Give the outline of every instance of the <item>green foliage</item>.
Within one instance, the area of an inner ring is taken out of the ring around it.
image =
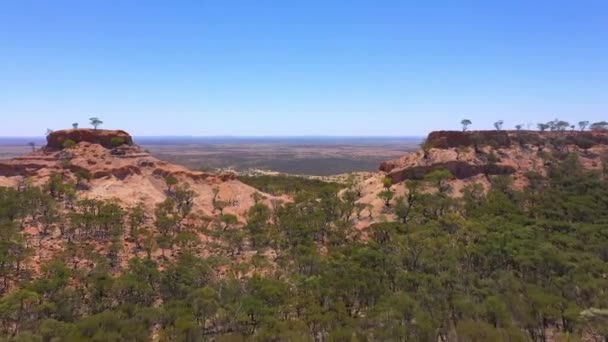
[[[463,119],[462,121],[461,119],[462,131],[465,132],[467,130],[468,126],[472,124],[472,122],[468,119]]]
[[[263,192],[275,195],[281,195],[286,194],[293,195],[305,193],[313,193],[315,194],[329,192],[337,192],[345,186],[341,184],[333,182],[328,182],[320,180],[294,176],[280,175],[276,176],[268,175],[263,175],[259,176],[239,176],[239,180]]]
[[[63,147],[64,148],[69,149],[75,147],[77,143],[73,140],[69,139],[67,140],[65,140],[62,145]]]
[[[538,129],[542,132],[547,131],[545,130],[549,129],[550,125],[546,123],[538,123],[537,125]]]
[[[502,129],[502,127],[504,123],[503,120],[498,120],[498,121],[494,123],[494,126],[497,131],[503,130]]]
[[[121,137],[112,137],[111,140],[111,146],[114,147],[118,147],[126,143],[125,138]]]
[[[378,195],[378,197],[384,201],[386,207],[388,207],[390,206],[390,202],[394,196],[394,193],[390,190],[383,190],[385,191],[381,191]]]
[[[599,121],[601,122],[596,122],[592,124],[591,123],[590,129],[593,131],[607,131],[608,129],[608,122],[604,121]]]
[[[89,120],[91,125],[93,126],[95,130],[101,125],[103,124],[103,121],[96,117],[91,117]]]
[[[168,175],[168,176],[164,178],[164,180],[167,186],[167,191],[170,192],[172,191],[172,187],[178,184],[178,180],[172,175]]]
[[[384,186],[385,190],[390,190],[390,188],[393,184],[393,181],[391,177],[387,176],[385,176],[382,180],[383,188]]]
[[[513,190],[508,177],[492,177],[492,189],[486,192],[479,184],[467,186],[457,199],[446,195],[445,184],[452,174],[442,169],[420,181],[407,181],[405,193],[390,204],[399,221],[376,223],[362,230],[350,221],[359,204],[356,190],[328,191],[322,186],[299,190],[293,202],[268,205],[259,200],[242,218],[228,213],[217,214],[201,239],[199,227],[189,225],[194,194],[186,185],[174,184],[167,199],[148,214],[142,206],[125,209],[116,202],[90,199],[77,201],[64,193],[71,182],[56,174],[46,186],[37,189],[26,182],[17,189],[0,187],[0,339],[14,341],[148,341],[152,339],[182,341],[301,341],[318,340],[335,341],[525,341],[606,339],[608,335],[608,230],[608,184],[600,171],[585,172],[574,155],[559,160],[548,157],[548,174],[527,173],[530,185],[522,191]],[[47,233],[64,250],[49,260],[43,260],[34,278],[31,268],[31,230],[24,234],[22,227],[31,224],[48,226]],[[130,260],[115,260],[126,248],[134,248]],[[134,240],[140,247],[129,246],[122,242]],[[164,258],[153,251],[160,245]]]

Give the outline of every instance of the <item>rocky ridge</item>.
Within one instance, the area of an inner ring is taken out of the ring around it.
[[[122,130],[81,129],[70,129],[51,132],[47,137],[46,149],[63,149],[67,141],[71,141],[75,143],[86,142],[100,145],[107,148],[113,148],[122,145],[133,145],[133,139],[128,133]]]
[[[251,195],[257,190],[237,180],[233,173],[212,173],[195,171],[157,159],[141,148],[133,143],[132,137],[124,131],[81,129],[55,131],[47,137],[47,145],[32,153],[6,161],[0,161],[0,186],[16,186],[26,179],[37,185],[45,184],[53,174],[58,174],[65,179],[83,185],[77,195],[83,198],[108,199],[117,198],[126,206],[142,203],[150,208],[166,198],[166,185],[164,179],[169,176],[173,176],[181,183],[187,183],[190,188],[197,193],[194,205],[194,210],[210,216],[214,211],[212,203],[216,190],[219,198],[230,203],[225,212],[234,214],[241,218],[253,202]],[[263,194],[267,199],[273,196]]]
[[[427,174],[433,171],[443,169],[449,170],[456,179],[465,180],[481,175],[487,178],[493,175],[513,175],[516,185],[524,185],[525,174],[532,171],[545,173],[546,155],[564,156],[569,152],[576,152],[581,163],[588,169],[597,169],[601,167],[601,157],[608,153],[608,132],[576,132],[572,131],[554,132],[519,131],[473,131],[469,132],[451,131],[437,131],[429,134],[420,151],[397,159],[384,162],[378,167],[396,184],[408,179],[421,179]]]

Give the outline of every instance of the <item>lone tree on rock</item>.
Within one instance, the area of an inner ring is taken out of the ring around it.
[[[584,131],[589,124],[589,121],[579,121],[578,124],[579,128],[581,132]]]
[[[468,119],[463,119],[461,122],[462,127],[462,131],[465,132],[467,130],[468,126],[472,124],[472,122]]]
[[[103,121],[96,117],[93,117],[88,120],[90,120],[90,124],[94,127],[95,131],[98,127],[99,126],[103,124]]]
[[[72,123],[73,130],[74,129],[78,129],[79,124],[77,123]]]
[[[32,148],[32,152],[35,152],[36,148],[36,143],[34,142],[29,142],[28,145]]]
[[[494,123],[494,126],[498,132],[499,131],[501,130],[504,123],[503,120],[498,120],[498,121]]]
[[[519,131],[522,129],[523,125],[519,124],[515,126],[516,130]]]
[[[387,207],[390,207],[390,202],[392,199],[394,195],[394,194],[392,191],[388,190],[384,190],[378,194],[378,197],[384,201],[384,205]]]

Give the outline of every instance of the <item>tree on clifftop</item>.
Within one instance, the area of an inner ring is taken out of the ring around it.
[[[594,131],[604,131],[608,130],[608,122],[604,121],[599,121],[601,122],[596,122],[592,124],[591,123],[590,129]]]
[[[90,120],[90,124],[94,127],[95,131],[102,123],[103,125],[103,121],[96,117],[93,117],[88,120]]]
[[[472,124],[472,122],[468,119],[463,119],[461,122],[462,127],[462,131],[465,132],[467,130],[468,126]]]
[[[494,123],[494,126],[498,132],[499,131],[501,130],[504,123],[503,120],[498,120],[498,121]]]
[[[73,130],[74,129],[78,129],[79,124],[77,123],[72,123]]]
[[[570,123],[566,121],[556,119],[555,122],[555,126],[557,131],[563,132],[566,131],[567,128],[570,127]]]
[[[549,127],[549,125],[545,123],[541,123],[537,124],[538,129],[542,132],[546,131]]]

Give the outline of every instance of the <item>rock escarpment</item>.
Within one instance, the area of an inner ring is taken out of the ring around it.
[[[576,132],[572,131],[550,132],[522,131],[474,131],[470,132],[452,131],[436,131],[429,134],[420,151],[397,159],[383,162],[379,168],[396,183],[409,179],[421,179],[434,170],[449,170],[456,179],[466,179],[480,175],[488,176],[495,175],[512,175],[517,179],[532,171],[543,173],[545,168],[543,153],[562,155],[572,152],[578,153],[581,163],[588,168],[600,168],[600,158],[608,153],[608,134],[604,132]]]
[[[428,148],[453,148],[465,146],[473,146],[477,143],[489,145],[490,144],[501,147],[508,147],[511,143],[509,135],[506,131],[480,131],[472,132],[450,131],[434,131],[429,134],[426,140],[426,144]]]
[[[66,141],[72,141],[76,143],[86,142],[88,143],[101,145],[106,148],[113,148],[122,145],[133,145],[132,137],[126,132],[122,130],[82,129],[70,129],[51,132],[47,137],[47,148],[52,149],[64,149]]]
[[[44,185],[54,176],[60,177],[63,181],[77,184],[77,198],[120,199],[125,205],[130,206],[141,202],[150,209],[166,198],[167,185],[165,181],[166,177],[171,176],[178,180],[179,184],[186,186],[197,194],[194,209],[205,215],[212,215],[214,211],[213,202],[216,196],[229,204],[225,211],[241,217],[253,203],[252,194],[259,191],[237,180],[234,173],[215,173],[195,171],[157,159],[135,144],[129,134],[123,131],[77,129],[53,132],[47,137],[48,145],[34,152],[10,160],[0,161],[0,186],[16,186],[27,180],[34,185]],[[273,196],[264,194],[267,199]]]

